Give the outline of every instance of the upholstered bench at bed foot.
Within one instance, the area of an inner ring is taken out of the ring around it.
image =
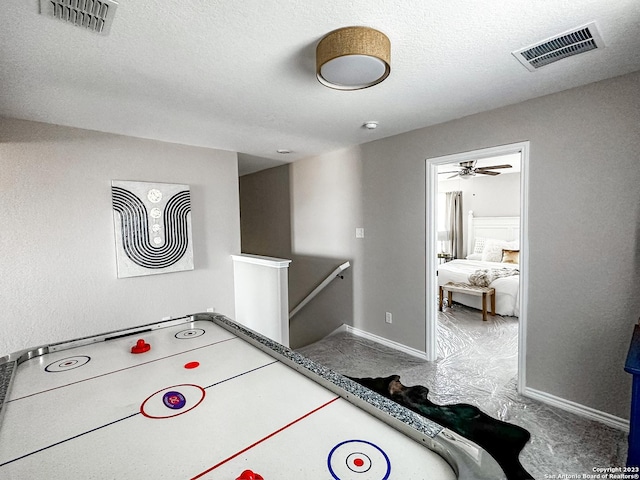
[[[445,290],[448,294],[448,305],[452,306],[452,293],[459,293],[477,296],[482,296],[482,305],[483,321],[487,321],[487,297],[489,297],[490,303],[490,313],[493,317],[495,314],[495,289],[490,287],[482,287],[464,283],[449,282],[439,287],[439,311],[443,311],[443,298]]]

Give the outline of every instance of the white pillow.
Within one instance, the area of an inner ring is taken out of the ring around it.
[[[484,237],[476,237],[474,247],[473,254],[482,254],[483,251],[485,246],[485,243],[487,239]]]
[[[517,241],[510,242],[499,240],[491,239],[487,239],[485,243],[485,247],[482,253],[482,261],[495,262],[501,262],[502,258],[502,249],[517,249]]]
[[[466,256],[466,259],[471,260],[482,260],[482,253],[473,253]]]

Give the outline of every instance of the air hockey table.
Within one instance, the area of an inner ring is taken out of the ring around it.
[[[474,443],[271,340],[218,314],[200,313],[161,322],[25,350],[0,357],[0,479],[176,478],[241,480],[387,480],[506,479],[502,470],[489,454]]]

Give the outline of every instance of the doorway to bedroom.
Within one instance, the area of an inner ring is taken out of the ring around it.
[[[498,384],[508,375],[516,376],[518,392],[524,391],[527,278],[527,172],[529,143],[524,142],[440,157],[427,159],[426,252],[427,289],[426,332],[427,358],[444,364],[454,376],[467,377],[470,373],[478,376],[474,381],[485,382],[494,378]],[[473,364],[473,371],[469,371],[469,364]]]

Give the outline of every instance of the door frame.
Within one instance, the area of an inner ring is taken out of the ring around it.
[[[519,262],[520,273],[519,296],[518,362],[518,376],[517,387],[519,394],[524,391],[526,384],[526,337],[529,266],[528,221],[528,170],[530,145],[529,141],[514,143],[426,159],[426,306],[425,332],[426,336],[426,359],[434,362],[437,358],[437,282],[436,278],[437,264],[437,239],[436,235],[438,176],[438,167],[442,165],[455,164],[461,162],[516,153],[520,153],[520,234],[519,243],[520,247]]]

